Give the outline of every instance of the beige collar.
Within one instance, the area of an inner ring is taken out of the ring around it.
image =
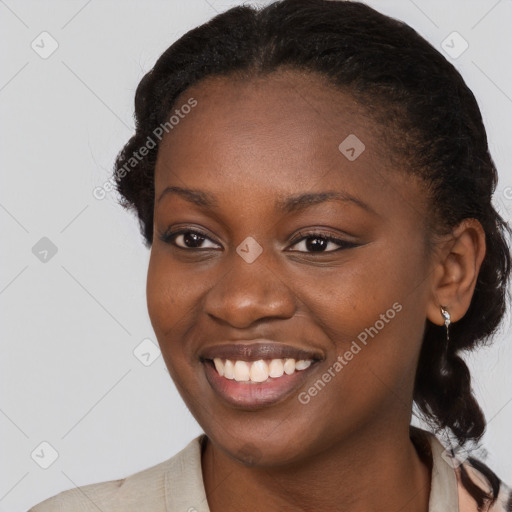
[[[443,458],[444,447],[434,435],[428,432],[424,432],[429,441],[432,454],[432,471],[431,486],[428,512],[459,512],[458,493],[458,483],[454,468],[449,464],[449,457]]]

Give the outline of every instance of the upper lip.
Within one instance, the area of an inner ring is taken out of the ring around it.
[[[318,360],[323,359],[322,353],[308,349],[300,348],[274,341],[261,339],[262,340],[253,340],[249,343],[245,342],[228,343],[217,345],[207,347],[200,352],[200,359],[202,360],[218,358],[234,360],[253,361],[264,359],[278,359],[293,358],[297,360]]]

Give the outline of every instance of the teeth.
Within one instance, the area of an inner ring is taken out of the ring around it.
[[[224,374],[223,376],[230,380],[234,379],[234,366],[232,362],[233,361],[227,360],[224,364]]]
[[[270,377],[275,378],[281,377],[282,376],[284,372],[284,368],[283,361],[280,359],[274,359],[270,362],[269,367],[269,373]]]
[[[307,368],[311,365],[312,361],[310,360],[300,360],[295,362],[295,369],[298,370],[303,370]]]
[[[214,358],[213,361],[216,369],[219,375],[231,380],[235,380],[238,382],[264,382],[270,377],[275,379],[280,377],[284,374],[290,375],[297,371],[305,370],[312,364],[312,360],[296,360],[292,358],[280,359],[273,359],[268,362],[261,360],[249,362],[239,360],[233,361],[228,359],[224,361],[220,358]]]
[[[263,360],[260,360],[253,362],[250,371],[250,380],[254,382],[263,382],[267,380],[269,375],[269,369],[267,364]]]
[[[223,376],[224,374],[224,366],[221,359],[219,358],[214,358],[213,362],[214,362],[215,367],[220,376]]]
[[[295,359],[286,359],[284,363],[284,372],[288,375],[290,375],[294,373],[295,371]]]
[[[234,377],[236,381],[249,381],[250,379],[250,368],[248,363],[244,361],[236,361],[234,365]]]

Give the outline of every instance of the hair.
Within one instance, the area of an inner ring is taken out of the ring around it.
[[[232,8],[184,35],[164,52],[138,85],[135,98],[136,132],[117,156],[114,173],[121,206],[136,211],[146,246],[151,246],[153,236],[154,172],[159,143],[127,170],[127,163],[140,148],[146,145],[157,127],[165,124],[180,95],[192,85],[212,76],[236,77],[248,80],[282,70],[292,70],[314,74],[353,98],[377,122],[389,156],[400,162],[400,170],[423,179],[431,211],[430,219],[425,221],[432,234],[448,233],[465,218],[477,219],[485,230],[486,251],[470,306],[464,317],[450,326],[450,344],[443,328],[427,320],[414,388],[414,401],[427,420],[438,428],[450,432],[460,444],[481,439],[486,425],[484,416],[472,393],[470,373],[459,352],[486,343],[495,332],[505,312],[511,258],[506,237],[512,231],[490,202],[497,184],[497,172],[488,149],[487,136],[476,99],[457,70],[440,53],[409,26],[358,2],[318,0],[281,0],[260,9],[243,6]],[[468,488],[480,505],[485,501],[468,483]]]

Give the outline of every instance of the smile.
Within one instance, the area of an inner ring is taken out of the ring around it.
[[[256,409],[273,405],[284,400],[291,395],[299,392],[309,374],[317,367],[317,363],[326,358],[323,354],[310,349],[295,347],[266,340],[259,340],[255,343],[236,343],[212,346],[202,351],[200,359],[208,382],[215,394],[230,405],[241,409]]]

